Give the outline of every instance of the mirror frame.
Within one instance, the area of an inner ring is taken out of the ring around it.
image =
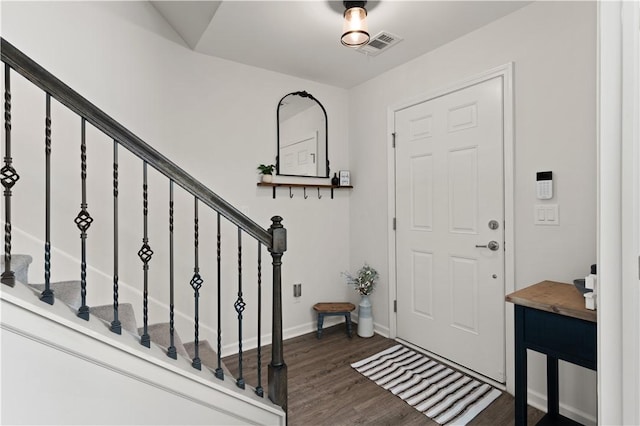
[[[305,91],[297,91],[286,94],[278,101],[277,108],[277,141],[276,164],[276,174],[283,176],[313,177],[318,178],[326,178],[330,177],[330,172],[328,148],[328,119],[326,111],[323,105],[311,94]],[[320,107],[324,115],[325,121],[325,140],[326,162],[325,175],[298,175],[284,174],[280,173],[280,106],[285,98],[292,95],[299,96],[304,98],[308,98],[316,102]]]

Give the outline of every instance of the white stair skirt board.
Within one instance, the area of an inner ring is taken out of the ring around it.
[[[251,388],[241,392],[231,379],[218,380],[209,372],[192,369],[188,360],[180,357],[176,360],[168,359],[163,349],[154,345],[150,349],[141,346],[137,337],[127,333],[116,335],[110,331],[103,321],[93,317],[88,321],[77,318],[74,312],[62,303],[57,303],[52,306],[41,302],[27,286],[17,283],[14,289],[4,285],[1,292],[2,361],[1,370],[3,381],[1,424],[270,424],[285,425],[285,413],[266,399],[257,397]],[[35,401],[39,409],[32,409]]]

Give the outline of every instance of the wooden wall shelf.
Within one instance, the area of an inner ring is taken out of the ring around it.
[[[277,187],[289,187],[289,197],[293,198],[294,196],[291,188],[302,187],[304,192],[304,198],[306,199],[309,197],[306,192],[306,188],[316,188],[318,195],[317,194],[318,200],[322,198],[320,191],[321,188],[326,188],[331,190],[331,198],[334,199],[334,189],[352,189],[354,186],[339,186],[328,184],[312,184],[290,183],[276,183],[258,182],[256,186],[263,187],[271,187],[273,192],[273,199],[277,198],[276,197],[276,191]]]

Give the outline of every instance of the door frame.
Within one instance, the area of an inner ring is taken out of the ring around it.
[[[638,424],[640,420],[640,408],[637,403],[640,393],[640,368],[637,361],[640,356],[640,332],[636,326],[640,317],[640,271],[640,154],[640,103],[638,70],[640,66],[640,1],[598,2],[598,53],[597,62],[598,76],[597,122],[598,142],[598,269],[600,288],[598,298],[598,424]]]
[[[388,243],[389,337],[393,339],[397,338],[397,319],[394,310],[394,303],[397,297],[396,244],[396,232],[394,228],[394,219],[396,215],[396,160],[394,143],[395,115],[398,111],[497,77],[503,77],[503,104],[504,108],[503,127],[504,220],[505,274],[505,295],[515,291],[514,215],[514,113],[513,84],[514,64],[511,62],[455,82],[451,84],[387,107],[388,171]],[[514,340],[513,336],[514,326],[513,310],[506,309],[505,301],[505,365],[506,389],[513,394],[514,384],[513,376],[514,366]]]

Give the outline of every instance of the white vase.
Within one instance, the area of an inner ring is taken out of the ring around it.
[[[268,183],[272,183],[273,179],[273,176],[270,174],[263,174],[262,177],[262,182]]]
[[[357,332],[359,336],[365,338],[373,336],[374,332],[372,312],[372,306],[370,301],[368,295],[362,295],[361,300],[359,304],[358,319],[358,325]]]

